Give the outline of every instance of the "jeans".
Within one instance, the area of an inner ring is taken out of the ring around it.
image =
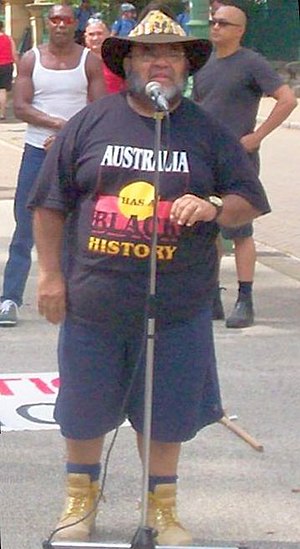
[[[27,207],[29,195],[46,154],[45,150],[26,144],[25,145],[19,173],[14,205],[14,214],[16,225],[9,249],[9,257],[4,272],[3,293],[1,300],[9,299],[15,302],[20,307],[23,302],[23,295],[31,265],[31,253],[33,245],[32,220],[32,213]]]

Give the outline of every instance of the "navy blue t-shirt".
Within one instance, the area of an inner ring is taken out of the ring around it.
[[[188,36],[190,33],[190,29],[188,23],[189,25],[190,19],[190,13],[188,12],[183,12],[179,14],[178,13],[177,19],[176,17],[178,23],[180,24]]]
[[[75,9],[75,15],[77,22],[77,26],[76,30],[78,30],[82,32],[84,32],[87,25],[89,19],[92,18],[96,11],[94,7],[91,6],[86,9],[79,7]]]
[[[113,308],[120,314],[128,307],[137,310],[144,305],[149,279],[151,240],[153,229],[153,208],[155,173],[154,152],[155,119],[139,115],[129,107],[124,93],[106,97],[89,105],[69,121],[48,153],[36,183],[30,202],[31,207],[41,206],[63,211],[67,217],[66,229],[68,304],[69,311],[75,316],[94,321],[101,319]],[[242,148],[235,138],[193,102],[184,99],[176,110],[162,122],[162,141],[158,164],[159,175],[158,234],[156,247],[157,269],[157,315],[159,321],[182,320],[195,314],[210,298],[215,282],[217,263],[215,241],[218,230],[217,222],[199,223],[189,229],[170,222],[169,215],[172,202],[187,192],[203,197],[213,194],[236,194],[245,198],[263,213],[269,212],[269,205],[262,187]]]
[[[121,17],[121,18],[117,19],[112,25],[111,30],[116,32],[116,35],[122,37],[128,36],[129,34],[133,29],[136,25],[136,20],[134,19],[127,19]]]

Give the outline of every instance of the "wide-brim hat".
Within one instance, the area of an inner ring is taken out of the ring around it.
[[[188,36],[180,25],[174,20],[159,10],[153,10],[148,13],[136,27],[132,30],[128,36],[124,37],[113,36],[106,39],[102,45],[102,56],[103,60],[109,69],[114,73],[122,77],[125,76],[123,65],[123,60],[128,54],[133,44],[182,44],[185,50],[186,56],[189,62],[189,72],[192,74],[201,68],[207,60],[211,52],[212,46],[209,40]]]

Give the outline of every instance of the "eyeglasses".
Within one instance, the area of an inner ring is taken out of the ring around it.
[[[225,28],[229,26],[238,27],[242,26],[225,20],[212,18],[209,21],[209,25],[211,26],[215,26],[217,25],[222,28],[222,27]]]
[[[48,18],[50,22],[54,25],[58,25],[62,23],[62,22],[67,26],[73,25],[75,21],[75,20],[73,17],[69,16],[52,16]]]
[[[158,52],[160,51],[148,51],[137,53],[131,54],[127,57],[135,58],[140,60],[143,62],[152,62],[157,60],[157,59],[162,57],[166,59],[171,62],[178,62],[184,58],[185,56],[185,52],[183,51],[179,51],[173,50],[175,51]]]

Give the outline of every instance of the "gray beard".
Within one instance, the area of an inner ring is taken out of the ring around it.
[[[127,88],[130,94],[136,97],[149,100],[148,96],[145,93],[145,85],[142,81],[139,75],[130,68],[126,72],[126,76]],[[171,86],[164,89],[165,96],[167,100],[172,100],[181,96],[186,88],[188,77],[187,71],[180,83]]]

